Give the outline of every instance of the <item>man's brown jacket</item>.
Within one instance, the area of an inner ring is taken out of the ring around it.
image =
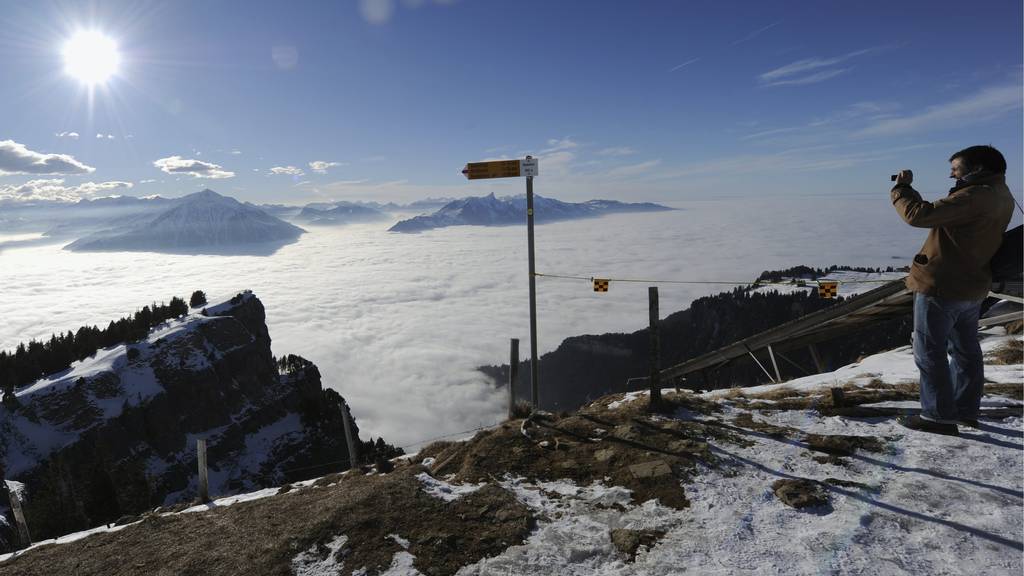
[[[959,185],[951,190],[948,196],[935,202],[923,201],[919,193],[908,185],[898,185],[891,190],[892,201],[898,213],[909,225],[931,229],[921,251],[915,256],[906,284],[912,291],[950,300],[983,300],[990,290],[992,281],[989,262],[1001,244],[1002,236],[1013,214],[1014,200],[1005,182],[1005,176],[989,174]]]

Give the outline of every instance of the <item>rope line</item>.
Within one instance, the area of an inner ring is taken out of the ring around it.
[[[411,447],[451,437],[470,433],[471,432],[476,432],[494,427],[499,425],[503,422],[501,421],[488,425],[483,425],[479,427],[471,429],[439,436],[425,440],[420,441],[407,444],[403,449],[404,450]]]
[[[716,281],[679,280],[640,279],[619,278],[600,278],[612,282],[626,282],[656,284],[708,284],[749,286],[764,286],[773,285],[788,286],[815,285],[821,282],[834,282],[838,284],[860,284],[879,283],[883,284],[892,282],[899,279],[855,280],[845,280],[822,278],[815,280],[763,281]],[[596,277],[588,277],[556,274],[534,273],[534,277],[544,277],[549,278],[593,281]]]

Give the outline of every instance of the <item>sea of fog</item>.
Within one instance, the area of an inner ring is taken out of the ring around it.
[[[0,349],[12,349],[20,342],[89,324],[104,325],[147,304],[204,289],[213,303],[248,287],[264,302],[275,355],[296,353],[318,364],[325,384],[345,396],[364,433],[416,450],[424,440],[500,421],[505,405],[504,391],[474,369],[480,365],[507,362],[510,338],[521,338],[521,355],[529,354],[526,229],[522,227],[454,227],[410,235],[390,233],[380,224],[330,228],[316,227],[272,256],[191,256],[144,253],[77,253],[61,250],[61,244],[8,243],[0,253]],[[761,271],[800,265],[906,266],[927,232],[907,226],[895,214],[884,191],[876,196],[839,197],[743,198],[680,202],[674,212],[622,215],[537,226],[537,272],[570,276],[705,281],[752,281]],[[540,352],[550,351],[569,335],[637,330],[647,324],[647,283],[612,283],[609,293],[594,293],[588,280],[537,279]],[[693,299],[730,288],[704,284],[664,284],[659,287],[662,316],[686,307]],[[541,391],[559,384],[541,377]]]

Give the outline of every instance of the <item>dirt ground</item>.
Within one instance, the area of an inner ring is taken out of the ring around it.
[[[390,566],[395,554],[405,549],[391,534],[404,539],[419,571],[430,576],[444,576],[525,541],[540,519],[500,485],[508,477],[542,480],[568,479],[584,485],[597,482],[629,488],[636,504],[652,499],[677,509],[687,509],[686,486],[702,466],[717,467],[721,463],[708,443],[751,445],[750,435],[766,435],[804,444],[807,456],[824,464],[839,464],[856,451],[876,452],[888,449],[889,438],[809,434],[795,428],[768,424],[757,416],[762,411],[817,409],[821,414],[854,417],[894,416],[895,412],[862,405],[881,401],[918,399],[916,386],[874,382],[865,387],[845,386],[841,397],[828,392],[810,394],[784,388],[758,395],[735,391],[714,402],[688,392],[668,393],[659,408],[650,411],[646,396],[625,402],[621,394],[602,398],[571,414],[539,413],[481,432],[466,442],[435,442],[412,458],[396,459],[389,473],[349,473],[323,477],[310,487],[284,486],[277,496],[194,513],[145,515],[142,521],[117,532],[97,534],[73,543],[38,547],[0,565],[0,574],[22,576],[83,575],[291,575],[293,559],[304,551],[321,560],[334,553],[344,576],[363,568],[367,575],[379,574]],[[425,473],[451,483],[484,483],[482,488],[449,503],[425,493],[417,475]],[[661,535],[623,532],[611,536],[628,559],[641,543]],[[985,392],[1021,395],[1021,386],[989,384]],[[726,403],[750,411],[726,420],[721,406]],[[335,552],[327,546],[343,534],[348,540]],[[1002,409],[1021,413],[1020,406]]]
[[[403,549],[388,535],[397,534],[408,541],[417,569],[430,576],[453,574],[458,568],[522,542],[535,525],[530,511],[499,486],[489,485],[450,504],[423,492],[415,475],[423,471],[419,466],[405,465],[386,475],[336,475],[337,484],[295,489],[281,495],[198,513],[147,516],[142,522],[117,532],[97,534],[73,543],[36,548],[0,565],[1,574],[44,576],[64,575],[97,576],[144,575],[292,575],[291,560],[302,551],[315,549],[325,556],[329,551],[325,544],[341,534],[349,539],[338,553],[343,562],[342,575],[363,567],[372,575],[390,567],[394,553]]]

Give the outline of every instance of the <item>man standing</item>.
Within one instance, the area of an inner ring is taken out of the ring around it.
[[[911,186],[913,176],[910,170],[899,171],[890,197],[899,215],[911,226],[931,229],[923,246],[915,257],[906,284],[914,294],[914,320],[913,347],[915,362],[920,372],[921,415],[901,417],[898,421],[907,428],[949,435],[958,435],[957,423],[976,427],[984,385],[983,360],[977,334],[980,308],[991,287],[990,260],[1001,244],[1003,233],[1012,216],[1015,201],[1005,183],[1006,162],[1001,153],[991,146],[972,146],[951,155],[951,176],[957,181],[947,196],[935,202],[926,202]]]

